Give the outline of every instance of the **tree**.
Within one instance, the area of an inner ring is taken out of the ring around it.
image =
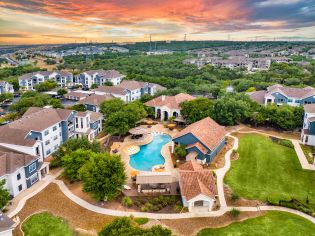
[[[105,225],[105,227],[97,234],[100,236],[136,236],[134,235],[141,236],[170,236],[173,234],[172,233],[169,229],[161,227],[162,226],[158,225],[146,229],[140,228],[135,222],[134,223],[130,217],[122,217],[116,219],[109,224]]]
[[[3,93],[1,94],[0,95],[0,103],[7,100],[12,100],[14,97],[12,93]]]
[[[49,105],[50,105],[54,108],[64,108],[64,107],[59,99],[55,98],[52,98],[49,103]]]
[[[177,158],[181,158],[185,157],[187,153],[186,150],[186,146],[184,145],[178,145],[180,146],[176,146],[174,150],[174,153]]]
[[[239,122],[244,122],[250,119],[250,117],[255,107],[259,106],[259,105],[251,100],[247,95],[243,94],[232,93],[228,93],[219,99],[215,104],[213,108],[213,114],[212,116],[219,124],[224,125],[233,125]]]
[[[122,188],[126,180],[125,170],[123,162],[121,160],[120,156],[115,155],[111,155],[108,153],[92,153],[90,158],[83,166],[79,171],[81,179],[83,180],[83,190],[87,192],[91,193],[94,198],[99,201],[104,200],[110,200],[114,199]]]
[[[4,179],[0,181],[0,210],[7,204],[10,199],[10,195],[8,191],[6,190],[4,186],[6,181],[4,180],[6,179]]]
[[[127,113],[128,115],[129,126],[132,127],[133,127],[136,125],[136,121],[137,122],[144,118],[148,115],[146,111],[145,106],[139,101],[134,101],[134,102],[127,104],[123,107],[123,112]]]
[[[64,168],[64,173],[65,177],[69,179],[71,181],[75,181],[79,180],[79,170],[89,159],[93,152],[90,150],[78,149],[74,151],[70,153],[69,153],[62,157],[62,165]]]
[[[212,116],[213,110],[213,102],[206,98],[196,98],[196,99],[189,101],[184,102],[180,104],[181,108],[181,114],[186,120],[188,124],[190,124],[200,120],[204,118]]]
[[[77,104],[75,105],[74,105],[70,107],[68,107],[68,109],[73,110],[80,112],[82,112],[86,111],[86,108],[84,104]]]
[[[48,81],[45,81],[41,83],[34,86],[34,87],[37,92],[43,92],[51,90],[57,87],[57,83],[55,81],[51,80],[46,80]]]
[[[29,92],[25,92],[17,102],[13,104],[9,107],[10,111],[14,111],[19,113],[20,115],[24,114],[29,107],[43,107],[47,105],[48,105],[52,98],[49,95],[45,94],[41,94],[37,92],[33,91],[27,91]]]
[[[75,139],[70,139],[68,140],[59,147],[57,151],[56,151],[52,154],[53,158],[53,159],[50,164],[51,167],[57,167],[62,165],[62,157],[63,157],[78,149],[85,150],[89,150],[93,152],[101,152],[101,146],[99,142],[95,140],[91,143],[86,137],[83,137]]]
[[[58,90],[57,93],[58,95],[62,96],[66,94],[67,94],[67,90],[62,88]]]
[[[103,84],[106,86],[113,86],[113,83],[111,81],[107,81]]]
[[[107,100],[102,103],[101,102],[100,109],[101,111],[106,118],[113,113],[120,111],[121,111],[124,105],[124,103],[121,99],[117,98],[112,99],[108,100]]]
[[[106,119],[105,124],[105,131],[113,135],[123,135],[127,134],[130,128],[129,121],[129,114],[126,113],[122,111],[120,111],[112,114]]]
[[[91,89],[95,89],[99,87],[98,86],[97,84],[92,84],[91,87]]]

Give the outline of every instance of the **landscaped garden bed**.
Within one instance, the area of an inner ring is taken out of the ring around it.
[[[247,199],[256,199],[266,202],[270,196],[278,199],[278,202],[282,200],[295,199],[300,202],[307,205],[313,212],[315,209],[315,192],[314,188],[315,176],[315,172],[306,170],[303,170],[294,149],[290,147],[276,143],[266,136],[255,134],[241,135],[239,143],[239,156],[238,160],[232,162],[231,168],[225,177],[225,181],[236,194]]]
[[[233,224],[220,228],[210,228],[201,230],[198,234],[198,236],[202,236],[239,235],[258,235],[265,236],[263,235],[274,236],[286,236],[293,235],[291,236],[302,235],[314,235],[315,229],[315,225],[311,222],[299,216],[284,212],[269,212],[262,216],[246,220],[241,222],[231,223]]]
[[[63,180],[71,192],[86,201],[92,204],[97,206],[115,210],[141,212],[139,211],[145,212],[168,213],[177,213],[182,211],[182,207],[181,200],[180,196],[166,196],[162,195],[152,196],[127,197],[121,194],[114,200],[101,202],[96,200],[92,198],[90,194],[87,193],[82,190],[82,182],[75,182],[71,183],[66,179],[61,177],[60,179]]]
[[[313,152],[314,154],[315,152],[315,151],[314,147],[307,145],[300,144],[301,148],[302,149],[307,160],[309,164],[313,164],[314,162]]]

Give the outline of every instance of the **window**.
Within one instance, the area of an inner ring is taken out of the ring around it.
[[[51,151],[49,148],[46,152],[46,155],[48,155],[52,152]]]
[[[57,150],[59,146],[58,144],[54,146],[54,149]]]
[[[19,185],[18,188],[19,191],[23,190],[22,189],[22,185]]]
[[[46,136],[49,134],[49,130],[46,130],[44,133],[45,137]]]
[[[31,173],[35,171],[36,169],[36,162],[32,163],[30,166],[29,164],[28,170],[29,168],[29,173]]]
[[[21,178],[21,174],[19,172],[17,175],[17,180],[20,180]]]
[[[57,130],[57,126],[54,126],[53,129],[53,131],[56,131]]]
[[[57,140],[58,139],[58,135],[55,135],[53,139],[53,140]]]
[[[293,99],[288,99],[288,102],[293,102]]]
[[[308,136],[305,136],[305,143],[308,143]]]
[[[45,145],[49,145],[50,144],[50,140],[47,140],[45,143]]]
[[[37,182],[38,178],[38,175],[36,174],[30,177],[30,181],[31,185],[32,185]]]
[[[83,118],[81,118],[81,129],[83,129]]]

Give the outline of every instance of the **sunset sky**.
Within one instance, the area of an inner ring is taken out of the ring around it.
[[[279,40],[315,40],[315,0],[185,0],[46,0],[0,0],[0,43],[28,44],[35,43],[62,43],[91,41],[104,42],[117,42],[148,41],[151,33],[153,40],[183,40],[186,33],[188,40],[225,40],[229,39],[236,40],[271,40],[275,38]]]

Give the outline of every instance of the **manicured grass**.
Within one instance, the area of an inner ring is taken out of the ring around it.
[[[307,195],[309,199],[309,205],[314,211],[315,207],[315,171],[310,171],[302,169],[294,149],[274,143],[269,137],[255,134],[249,134],[241,137],[239,143],[239,156],[238,160],[232,162],[231,168],[225,177],[225,181],[232,189],[236,193],[240,196],[250,199],[258,199],[264,201],[270,196],[274,199],[287,199],[294,198],[305,203]]]
[[[237,222],[222,228],[211,229],[209,228],[201,230],[197,235],[198,236],[235,236],[259,236],[257,235],[266,236],[264,235],[273,236],[296,236],[315,235],[315,224],[303,218],[289,213],[283,212],[268,212],[266,215],[255,218],[245,220],[241,222]]]
[[[27,219],[23,224],[22,229],[25,234],[25,236],[58,236],[62,235],[65,236],[73,236],[74,234],[73,232],[65,220],[61,218],[57,217],[54,216],[47,212],[43,212],[43,213],[36,214]]]

